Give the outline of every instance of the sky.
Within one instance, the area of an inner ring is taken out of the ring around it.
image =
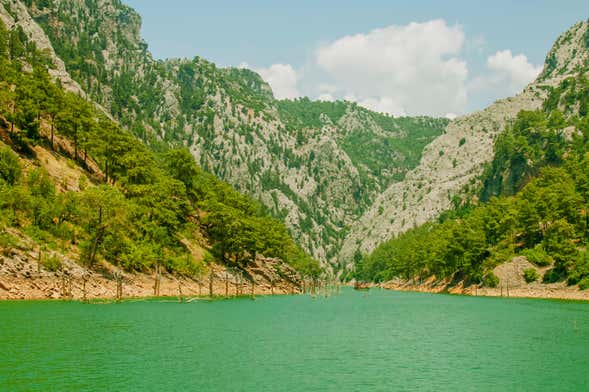
[[[557,37],[575,23],[589,18],[589,0],[495,0],[452,0],[448,1],[430,0],[397,1],[389,0],[282,0],[207,0],[122,0],[143,16],[142,35],[157,59],[200,56],[221,66],[246,67],[256,71],[270,84],[277,99],[303,97],[325,100],[348,99],[374,110],[395,115],[429,115],[453,117],[480,109],[497,100],[517,93],[537,76],[542,68],[546,54]]]

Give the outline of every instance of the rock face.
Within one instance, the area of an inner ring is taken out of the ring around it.
[[[13,30],[16,26],[21,27],[29,39],[37,44],[37,48],[47,53],[53,62],[53,66],[50,70],[50,74],[55,80],[59,80],[65,89],[85,97],[85,93],[77,82],[73,80],[67,71],[64,62],[57,56],[53,47],[49,39],[43,30],[33,19],[30,15],[26,7],[22,2],[14,0],[3,0],[0,4],[0,19],[8,29]]]
[[[476,178],[481,174],[485,163],[493,159],[493,147],[494,139],[517,114],[521,110],[531,110],[539,108],[543,101],[544,93],[530,85],[523,93],[515,97],[499,101],[482,111],[456,119],[449,124],[444,133],[427,146],[419,166],[407,174],[404,181],[394,184],[383,192],[376,200],[373,205],[359,220],[344,241],[340,255],[343,259],[350,259],[357,249],[364,253],[371,252],[381,243],[402,232],[436,218],[441,212],[449,209],[452,205],[452,198],[460,194],[469,184],[474,185]]]
[[[155,61],[140,37],[141,19],[137,13],[117,0],[81,0],[27,1],[3,0],[12,9],[18,9],[28,30],[36,32],[45,47],[52,46],[72,77],[90,97],[122,124],[147,143],[183,144],[189,148],[201,166],[242,191],[258,199],[279,218],[284,220],[302,247],[321,260],[336,260],[342,241],[349,229],[379,194],[417,164],[425,146],[442,132],[448,121],[423,117],[396,119],[369,111],[349,102],[324,103],[305,100],[289,102],[275,100],[269,86],[254,72],[244,69],[222,69],[202,59]]]
[[[444,133],[426,147],[419,165],[407,174],[405,180],[392,185],[377,198],[372,206],[353,227],[343,243],[340,257],[349,261],[357,249],[364,253],[371,252],[381,243],[402,232],[436,218],[442,212],[449,209],[455,196],[459,196],[470,186],[476,186],[477,177],[482,173],[485,164],[493,159],[493,144],[496,136],[510,124],[520,110],[534,110],[540,108],[547,96],[546,91],[555,86],[568,77],[576,75],[579,69],[586,64],[589,58],[588,22],[577,24],[558,38],[548,55],[544,69],[538,78],[515,97],[499,100],[484,110],[456,119],[449,124]]]

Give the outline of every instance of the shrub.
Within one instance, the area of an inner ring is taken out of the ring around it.
[[[58,271],[62,269],[62,261],[56,256],[52,256],[50,257],[46,257],[42,259],[42,266],[49,271],[54,272]]]
[[[528,268],[523,271],[524,273],[524,278],[526,282],[527,283],[531,283],[537,280],[538,280],[539,276],[537,271],[533,268]]]
[[[484,276],[483,281],[484,286],[494,288],[498,286],[500,281],[498,277],[491,271]]]
[[[540,244],[532,249],[527,249],[521,252],[521,255],[525,257],[529,261],[534,264],[538,266],[546,266],[551,265],[554,261],[552,257],[546,253],[546,252]]]
[[[459,142],[459,146],[463,146],[466,142],[466,138],[464,137],[462,138],[461,138]]]
[[[575,259],[574,265],[573,269],[569,272],[567,282],[570,285],[574,285],[578,283],[584,279],[589,278],[589,251],[581,251]]]
[[[554,269],[551,269],[545,273],[543,277],[543,283],[554,283],[560,280],[561,278],[560,274]]]
[[[585,290],[589,288],[589,277],[585,277],[580,281],[578,285],[580,290]]]
[[[18,157],[9,147],[5,146],[0,146],[0,180],[4,181],[10,185],[14,185],[19,179],[21,175],[21,167],[19,162]]]
[[[17,246],[17,241],[13,236],[8,233],[6,233],[0,232],[0,250],[1,250],[3,254],[7,256],[10,250],[11,249]]]

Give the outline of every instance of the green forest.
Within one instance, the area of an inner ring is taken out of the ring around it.
[[[494,267],[516,256],[524,256],[532,263],[551,268],[542,278],[545,283],[565,281],[570,285],[578,284],[581,289],[589,289],[589,251],[585,248],[589,242],[589,107],[589,81],[583,76],[565,79],[559,86],[548,91],[548,98],[541,110],[520,112],[512,126],[498,137],[495,144],[495,155],[482,176],[480,194],[470,195],[462,202],[456,200],[455,209],[444,214],[436,221],[413,229],[381,245],[371,255],[356,254],[356,278],[368,281],[385,281],[398,277],[408,279],[418,277],[424,278],[432,276],[470,283],[480,283],[493,287],[500,283],[492,271]],[[530,272],[526,274],[526,282],[539,279]]]
[[[258,255],[281,258],[305,275],[315,276],[321,272],[318,262],[305,254],[292,240],[283,224],[270,217],[262,206],[199,168],[187,148],[168,148],[157,144],[153,152],[83,98],[64,90],[52,82],[48,72],[51,62],[47,55],[36,49],[20,28],[9,31],[0,21],[0,141],[0,198],[0,243],[5,248],[16,240],[5,230],[9,227],[17,228],[46,247],[61,250],[76,247],[79,251],[79,263],[92,267],[101,259],[130,271],[146,271],[158,264],[169,271],[192,275],[200,273],[206,263],[214,260],[233,267],[243,267]],[[43,167],[24,166],[19,156],[34,161],[34,145],[40,145],[68,157],[71,165],[83,168],[91,181],[80,181],[79,192],[61,192]],[[186,241],[196,243],[206,249],[204,260],[195,260],[186,245]],[[68,140],[72,148],[70,152],[55,142],[58,137]],[[91,170],[97,164],[100,170]]]

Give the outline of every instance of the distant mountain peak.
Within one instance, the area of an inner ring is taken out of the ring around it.
[[[536,81],[542,83],[549,83],[555,86],[567,77],[572,76],[580,72],[586,72],[589,68],[589,21],[577,23],[558,37],[548,54],[547,54],[543,70]]]

